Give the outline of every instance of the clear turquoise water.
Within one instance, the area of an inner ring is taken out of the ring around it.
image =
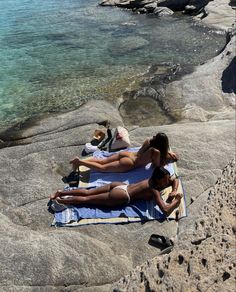
[[[106,98],[107,92],[103,89],[116,83],[121,79],[144,71],[148,65],[161,62],[172,62],[198,64],[214,56],[224,45],[224,36],[211,33],[207,30],[200,29],[192,24],[188,18],[182,17],[157,18],[144,15],[137,15],[116,8],[102,7],[97,6],[99,0],[0,0],[0,128],[3,128],[23,119],[39,113],[51,111],[58,111],[77,107],[89,99]]]

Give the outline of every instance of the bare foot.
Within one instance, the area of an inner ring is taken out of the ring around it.
[[[72,196],[65,196],[63,197],[59,197],[55,200],[60,204],[79,204],[76,202],[76,198]]]
[[[60,190],[56,191],[53,195],[50,195],[50,199],[53,200],[60,196],[61,195],[61,191]]]
[[[70,162],[70,164],[72,164],[74,168],[78,168],[81,164],[81,161],[79,157],[77,157],[73,158]]]

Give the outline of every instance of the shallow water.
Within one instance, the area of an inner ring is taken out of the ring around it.
[[[214,56],[223,46],[225,42],[225,37],[193,25],[188,17],[176,17],[160,18],[144,15],[136,15],[124,10],[113,8],[97,6],[98,0],[40,0],[0,0],[0,7],[0,65],[0,128],[11,125],[25,118],[42,112],[57,111],[78,107],[88,99],[95,99],[106,98],[110,100],[118,97],[129,83],[130,77],[144,71],[150,64],[166,62],[199,64]]]

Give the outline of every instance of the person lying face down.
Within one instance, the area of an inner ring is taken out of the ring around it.
[[[154,199],[164,214],[167,216],[178,206],[183,195],[181,194],[177,194],[177,190],[179,182],[177,178],[171,180],[170,174],[164,167],[158,167],[153,170],[152,178],[141,181],[137,183],[128,185],[122,182],[115,182],[93,189],[79,189],[63,191],[58,191],[49,198],[62,204],[85,205],[91,205],[97,207],[113,207],[125,205],[136,200],[150,200]],[[169,186],[172,186],[172,191],[169,195],[168,200],[168,204],[164,202],[161,197],[160,191]]]
[[[82,160],[78,157],[76,157],[69,162],[72,164],[73,171],[79,168],[79,166],[84,166],[95,170],[101,172],[126,172],[139,167],[143,167],[151,162],[154,167],[158,167],[163,166],[169,162],[178,161],[178,155],[174,153],[169,151],[169,141],[167,135],[164,133],[157,133],[153,138],[145,140],[138,152],[121,151],[118,153],[114,154],[107,158],[103,159],[94,158],[94,157]]]

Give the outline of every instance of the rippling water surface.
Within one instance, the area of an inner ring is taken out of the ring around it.
[[[171,17],[159,19],[153,16],[137,15],[116,8],[102,7],[97,6],[99,0],[0,0],[0,7],[0,128],[8,126],[25,118],[39,113],[51,111],[58,111],[77,107],[88,99],[107,98],[117,98],[126,85],[130,77],[144,71],[150,64],[162,62],[172,62],[198,64],[212,57],[222,48],[225,40],[224,36],[201,29],[192,24],[188,17]]]

